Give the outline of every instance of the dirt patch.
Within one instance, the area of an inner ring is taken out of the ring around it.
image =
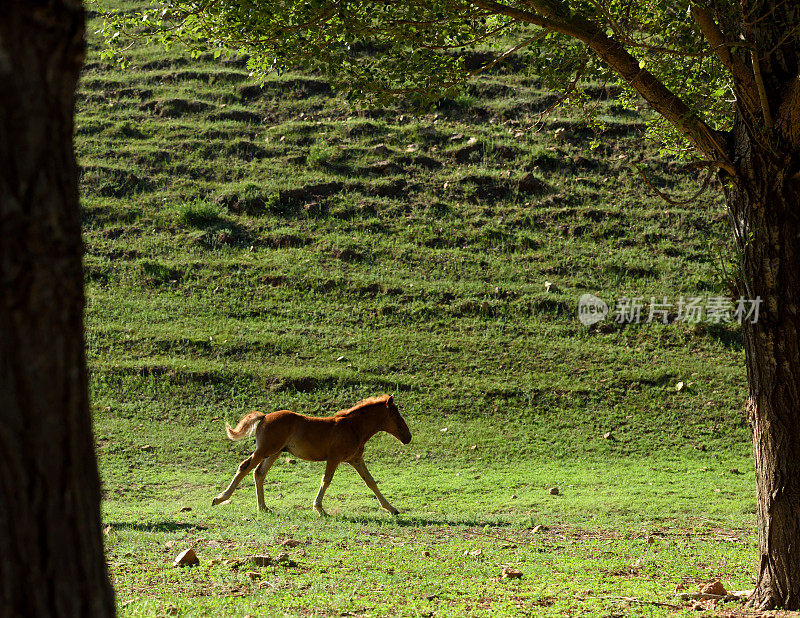
[[[284,233],[269,235],[263,239],[264,244],[272,248],[285,248],[300,247],[308,245],[311,241],[307,238],[296,234]]]
[[[264,148],[248,140],[241,140],[230,145],[226,149],[228,154],[236,157],[244,161],[258,160],[275,154],[274,152]]]
[[[235,110],[221,110],[209,115],[209,119],[213,121],[230,121],[254,124],[261,124],[264,120],[264,115],[262,114],[245,110]]]
[[[138,110],[154,113],[160,117],[174,118],[205,111],[212,108],[210,104],[195,100],[190,100],[178,98],[172,98],[168,99],[163,99],[153,100],[140,104]]]
[[[122,197],[154,190],[154,184],[151,179],[126,170],[102,166],[86,166],[81,169],[80,177],[82,188],[93,187],[99,195],[106,197]]]
[[[397,174],[403,171],[401,166],[395,162],[388,160],[383,160],[360,169],[359,172],[363,174],[380,176]]]
[[[326,183],[306,185],[295,189],[291,189],[279,192],[280,200],[285,201],[303,202],[313,198],[327,197],[336,193],[342,190],[344,186],[342,182],[331,182]]]

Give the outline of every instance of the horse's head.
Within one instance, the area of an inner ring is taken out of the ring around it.
[[[392,394],[386,401],[386,405],[388,413],[386,431],[394,436],[404,444],[410,443],[412,436],[410,431],[404,419],[401,415],[395,403]]]

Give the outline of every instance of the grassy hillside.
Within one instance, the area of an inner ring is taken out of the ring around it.
[[[144,46],[134,49],[131,66],[122,70],[100,60],[93,41],[79,94],[76,145],[80,162],[86,260],[88,357],[99,460],[105,485],[110,559],[123,611],[149,615],[165,611],[244,614],[266,602],[260,611],[409,613],[468,614],[527,611],[619,611],[620,580],[662,591],[678,582],[723,575],[746,587],[755,555],[748,527],[753,513],[742,345],[737,327],[711,324],[601,324],[588,328],[577,320],[577,299],[587,291],[606,299],[719,295],[719,242],[726,234],[724,211],[713,191],[683,207],[670,206],[653,194],[632,166],[639,165],[654,185],[680,197],[696,190],[694,179],[642,137],[643,116],[620,107],[615,88],[588,84],[607,129],[599,136],[567,112],[541,115],[555,100],[525,68],[524,55],[469,84],[464,93],[419,116],[411,108],[354,109],[319,76],[288,73],[254,86],[242,58],[222,61]],[[408,448],[383,435],[370,443],[366,457],[387,496],[408,513],[399,529],[379,515],[371,497],[349,469],[339,472],[325,502],[343,517],[323,527],[307,513],[322,470],[317,464],[281,465],[269,472],[267,501],[274,515],[254,520],[251,482],[227,507],[207,507],[251,446],[224,440],[223,424],[255,409],[327,414],[381,392],[393,392],[415,435]],[[313,536],[320,553],[307,549],[315,579],[300,589],[277,566],[270,602],[259,596],[261,581],[216,564],[192,585],[168,566],[171,543],[192,543],[224,558],[220,542],[274,543],[293,534]],[[495,577],[488,593],[481,579],[512,558],[541,578],[517,591]],[[645,539],[669,539],[672,525],[705,538],[695,547],[673,539],[666,554],[656,556]],[[350,572],[366,560],[391,562],[369,586]],[[604,566],[596,582],[569,589],[575,573],[587,571],[587,554]],[[440,542],[443,548],[436,568],[418,562],[420,549]],[[389,558],[371,554],[371,534],[393,539]],[[461,555],[482,545],[491,536],[491,565]],[[438,591],[466,570],[470,573],[463,595]],[[555,537],[530,541],[529,528],[547,521]],[[564,554],[563,563],[542,563],[540,550]],[[320,575],[340,561],[340,583]],[[353,540],[354,554],[332,550],[345,539]],[[376,599],[376,588],[396,591],[390,601]],[[633,570],[625,571],[642,551],[651,557]],[[563,488],[559,501],[546,494],[553,484]],[[193,604],[172,603],[189,590]],[[604,556],[607,539],[622,541]],[[576,605],[575,593],[595,589]]]

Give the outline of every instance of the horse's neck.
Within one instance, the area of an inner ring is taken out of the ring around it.
[[[379,431],[385,430],[385,426],[386,416],[378,406],[369,406],[355,411],[351,413],[353,420],[359,424],[360,432],[365,441],[370,438]]]

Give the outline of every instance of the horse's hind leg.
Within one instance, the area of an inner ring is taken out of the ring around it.
[[[269,470],[278,458],[281,453],[277,453],[263,460],[255,469],[253,473],[256,490],[257,500],[257,509],[260,511],[265,511],[264,492],[263,486],[264,480]]]
[[[322,506],[322,500],[326,491],[330,484],[337,466],[339,462],[330,460],[326,462],[326,469],[318,493],[315,498],[313,505],[313,507],[320,516],[326,516],[327,514]]]
[[[358,473],[367,485],[373,492],[380,503],[381,507],[393,515],[397,515],[399,512],[396,508],[389,503],[379,490],[375,481],[369,472],[362,458],[360,458],[355,460],[348,462]]]
[[[263,456],[257,457],[257,451],[240,463],[236,474],[226,489],[220,494],[212,500],[212,506],[219,504],[229,499],[235,489],[244,477],[262,461]]]

